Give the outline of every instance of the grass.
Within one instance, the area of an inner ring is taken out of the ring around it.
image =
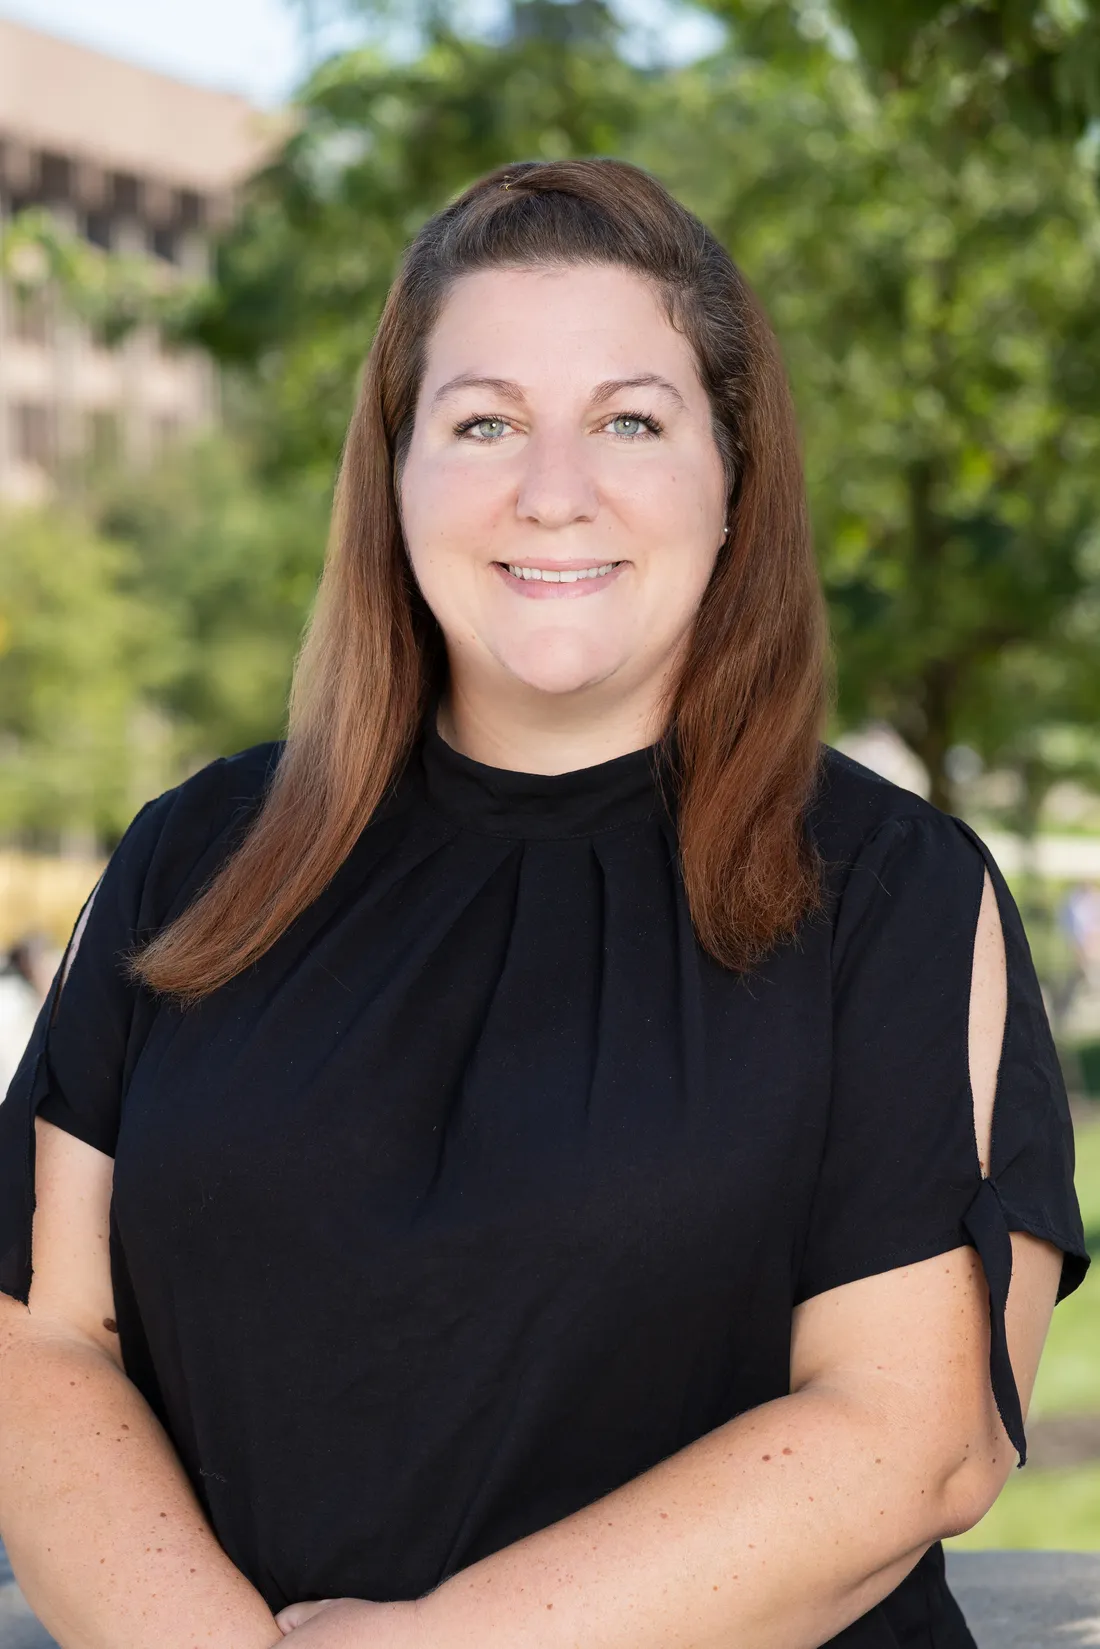
[[[1079,1123],[1076,1130],[1076,1184],[1085,1226],[1100,1241],[1100,1107],[1097,1107],[1097,1115],[1085,1123]]]
[[[1099,1118],[1078,1126],[1076,1180],[1085,1228],[1094,1257],[1093,1266],[1081,1287],[1055,1310],[1028,1418],[1100,1410],[1100,1122]],[[1002,1548],[1100,1551],[1100,1460],[1070,1468],[1043,1472],[1028,1468],[1015,1472],[993,1508],[976,1528],[948,1544],[965,1549]]]
[[[1033,1417],[1075,1412],[1100,1410],[1100,1118],[1078,1126],[1076,1137],[1076,1182],[1087,1239],[1094,1256],[1093,1265],[1080,1288],[1056,1308],[1039,1371],[1030,1412]]]
[[[1078,1467],[1035,1473],[1028,1467],[1014,1473],[992,1510],[974,1529],[946,1544],[956,1549],[1100,1550],[1100,1460]]]

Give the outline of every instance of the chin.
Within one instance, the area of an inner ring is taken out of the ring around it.
[[[564,656],[556,649],[548,656],[534,656],[527,652],[520,654],[510,649],[497,654],[498,660],[511,676],[535,691],[557,696],[580,692],[605,681],[627,662],[620,654],[609,656],[601,650],[590,652],[585,657]]]

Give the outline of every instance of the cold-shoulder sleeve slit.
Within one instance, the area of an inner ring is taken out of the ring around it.
[[[150,852],[156,840],[157,804],[149,804],[136,816],[80,913],[20,1063],[0,1108],[0,1291],[26,1303],[32,1276],[31,1234],[35,1202],[35,1118],[40,1116],[109,1155],[113,1155],[126,1050],[137,991],[127,971],[127,958],[137,937],[141,889]]]
[[[1004,942],[1006,975],[1006,1018],[995,1094],[989,1166],[964,1217],[965,1232],[982,1260],[990,1296],[990,1370],[992,1387],[1003,1425],[1023,1465],[1026,1461],[1026,1441],[1021,1404],[1008,1350],[1006,1314],[1012,1271],[1011,1231],[1030,1232],[1062,1249],[1063,1259],[1058,1298],[1062,1299],[1083,1280],[1089,1261],[1074,1216],[1072,1133],[1065,1090],[1020,915],[999,867],[982,839],[962,821],[954,821],[979,852],[994,889]]]
[[[83,915],[82,911],[36,1020],[32,1033],[0,1109],[0,1183],[0,1291],[26,1303],[31,1279],[31,1228],[34,1212],[35,1140],[34,1121],[49,1091],[46,1051],[49,1029],[54,1020],[64,979]]]
[[[833,952],[833,1072],[830,1116],[797,1287],[798,1298],[970,1245],[982,1260],[990,1293],[990,1384],[1005,1428],[1023,1463],[1027,1449],[1020,1401],[1008,1351],[1005,1317],[1012,1267],[1011,1231],[1027,1231],[1054,1244],[1064,1254],[1060,1298],[1079,1284],[1089,1263],[1073,1186],[1073,1146],[1067,1098],[1030,951],[1015,902],[988,848],[968,825],[948,815],[924,807],[909,816],[894,817],[870,833],[851,863],[836,909]],[[989,1173],[983,1178],[976,1136],[970,1072],[970,994],[976,929],[986,868],[995,891],[1005,949],[1006,1013],[994,1098]]]

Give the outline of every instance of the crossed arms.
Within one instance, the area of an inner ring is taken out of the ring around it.
[[[39,1120],[33,1285],[28,1308],[0,1295],[0,1528],[27,1599],[64,1649],[271,1649],[287,1631],[303,1649],[766,1649],[815,1649],[889,1594],[935,1540],[973,1525],[994,1501],[1015,1460],[989,1389],[987,1294],[979,1260],[968,1248],[839,1287],[805,1302],[795,1312],[790,1393],[725,1424],[595,1503],[463,1570],[421,1600],[393,1605],[353,1599],[321,1610],[291,1607],[277,1619],[217,1542],[164,1431],[121,1369],[107,1247],[112,1164],[108,1156]],[[1004,1015],[1004,957],[995,904],[987,879],[978,925],[971,998],[970,1055],[978,1146],[986,1159]],[[1011,1354],[1025,1409],[1057,1290],[1061,1255],[1046,1242],[1018,1233],[1008,1317]]]

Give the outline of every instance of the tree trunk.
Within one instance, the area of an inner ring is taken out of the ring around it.
[[[1038,838],[1041,812],[1052,781],[1052,776],[1044,763],[1034,757],[1026,757],[1017,765],[1020,793],[1012,826],[1020,840],[1021,850],[1019,905],[1026,926],[1037,929],[1042,925],[1050,925],[1044,886],[1038,863]]]
[[[930,785],[929,798],[934,805],[948,812],[954,812],[955,792],[947,767],[948,753],[954,741],[952,735],[954,691],[957,671],[952,661],[940,660],[929,665],[923,674],[921,696],[922,728],[909,742],[927,770]]]
[[[957,660],[928,659],[920,675],[918,698],[907,740],[927,770],[930,785],[929,800],[944,811],[953,812],[955,797],[946,762],[953,740],[955,690],[959,671]],[[908,467],[908,498],[913,584],[918,597],[915,621],[928,623],[938,601],[942,599],[938,587],[944,544],[943,524],[937,517],[933,501],[936,478],[932,462],[926,457],[913,460]]]

